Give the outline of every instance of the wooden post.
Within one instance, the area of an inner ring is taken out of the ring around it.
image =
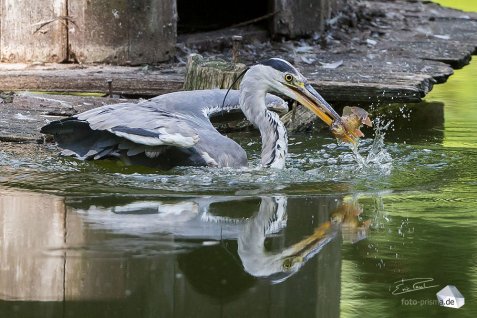
[[[314,33],[321,33],[324,29],[326,20],[330,18],[332,9],[337,7],[336,3],[342,0],[272,0],[274,11],[279,12],[273,17],[272,28],[272,33],[279,36],[281,35],[293,38],[307,35],[311,35]]]
[[[168,60],[175,54],[177,13],[175,0],[117,0],[113,1],[107,0],[69,0],[69,15],[74,19],[75,24],[69,24],[69,50],[71,58],[80,62],[104,62],[125,65],[135,65],[147,63],[155,63]]]
[[[111,63],[123,65],[134,65],[167,61],[175,54],[177,13],[175,0],[49,0],[0,0],[0,58],[2,62],[60,62],[69,61],[93,63]]]
[[[1,23],[0,32],[0,58],[1,62],[17,63],[18,62],[61,62],[66,59],[67,35],[65,26],[68,22],[67,11],[67,0],[0,0]]]
[[[245,70],[246,66],[243,64],[235,64],[221,60],[210,60],[204,59],[200,54],[191,54],[188,59],[186,70],[186,74],[184,82],[184,90],[210,89],[211,88],[223,88],[227,89],[229,88],[238,89],[240,83],[240,79],[232,86],[233,83],[240,74]]]

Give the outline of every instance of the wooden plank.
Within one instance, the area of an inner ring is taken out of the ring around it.
[[[392,23],[393,26],[387,38],[415,41],[435,41],[439,39],[451,42],[459,42],[462,44],[473,45],[477,54],[477,13],[473,12],[467,12],[446,8],[434,3],[426,1],[397,1],[367,0],[363,5],[377,11],[386,12],[393,12],[395,19],[386,19],[386,23]],[[374,30],[377,31],[387,31],[385,30]]]
[[[325,98],[332,102],[348,103],[353,102],[362,104],[380,102],[418,102],[431,90],[434,84],[444,82],[453,72],[451,67],[443,63],[432,61],[425,61],[414,58],[393,57],[391,54],[378,56],[364,56],[360,54],[330,54],[323,53],[318,56],[319,60],[328,63],[342,60],[342,65],[334,69],[326,68],[317,63],[311,65],[304,63],[300,64],[299,68],[302,72],[315,86]]]
[[[75,68],[67,65],[63,65],[55,70],[41,69],[3,70],[0,74],[0,86],[5,90],[19,91],[23,90],[69,92],[108,92],[107,80],[112,79],[112,87],[115,94],[143,96],[155,96],[183,89],[184,76],[177,73],[165,74],[159,71],[146,71],[138,67],[91,66],[86,68]],[[432,88],[433,80],[431,76],[417,72],[405,73],[386,73],[380,68],[374,68],[372,73],[359,72],[353,71],[321,72],[315,73],[314,69],[300,68],[310,81],[329,102],[357,102],[361,103],[382,102],[418,102]]]
[[[469,63],[475,48],[473,44],[468,44],[455,41],[440,40],[417,41],[395,41],[387,43],[384,46],[390,54],[398,55],[403,57],[418,58],[425,60],[431,60],[443,62],[450,65],[455,69],[461,68]]]
[[[89,96],[56,95],[44,94],[20,93],[19,95],[15,95],[13,101],[9,103],[1,104],[0,111],[0,144],[3,142],[38,142],[43,140],[43,136],[40,133],[40,128],[48,122],[48,119],[54,119],[58,116],[71,116],[90,109],[108,104],[120,103],[127,101],[124,99],[95,97]]]
[[[65,26],[67,13],[66,8],[66,0],[40,0],[36,1],[22,0],[1,0],[1,5],[0,50],[0,58],[1,62],[34,62],[38,61],[47,62],[61,62],[66,59],[67,43],[67,35]]]
[[[142,72],[133,73],[129,71],[124,73],[98,72],[83,70],[37,71],[9,71],[0,73],[0,86],[5,90],[23,90],[69,92],[102,92],[107,93],[108,89],[107,80],[113,78],[113,90],[115,94],[142,96],[155,96],[179,90],[183,88],[183,77],[175,75],[149,74]],[[345,78],[335,81],[329,81],[317,79],[310,77],[310,82],[319,90],[323,97],[331,102],[350,102],[369,103],[378,101],[383,102],[419,102],[432,86],[429,80],[425,86],[422,82],[430,78],[421,78],[416,75],[408,75],[409,80],[396,81],[392,84],[386,82],[380,83],[375,80],[367,83],[362,81],[357,83],[348,82]]]
[[[311,81],[312,85],[316,88],[325,99],[331,102],[337,102],[357,104],[363,105],[378,102],[384,103],[389,102],[420,102],[427,92],[425,92],[417,87],[410,85],[404,85],[384,83],[356,83],[340,82]]]
[[[433,34],[442,35],[448,35],[450,41],[455,41],[470,44],[474,46],[474,54],[477,54],[477,14],[475,14],[475,19],[458,19],[460,20],[452,19],[436,19],[431,25],[431,27]]]
[[[108,80],[112,79],[112,89],[115,94],[126,95],[145,95],[149,96],[162,94],[180,90],[183,84],[183,77],[176,74],[164,74],[160,71],[153,70],[149,71],[139,67],[92,66],[85,68],[68,65],[56,65],[52,70],[45,67],[36,69],[8,70],[3,70],[0,74],[0,86],[4,90],[12,90],[16,91],[21,90],[44,91],[73,92],[108,92]]]
[[[113,63],[123,65],[128,64],[135,65],[147,63],[155,63],[169,60],[175,54],[176,34],[176,5],[174,0],[119,0],[115,1],[103,0],[90,1],[86,0],[69,0],[69,13],[76,23],[70,24],[69,31],[70,54],[71,59],[83,63]]]
[[[310,79],[329,81],[345,81],[351,83],[371,83],[375,82],[386,83],[406,83],[419,86],[422,84],[429,85],[421,81],[430,81],[430,83],[444,83],[449,76],[453,74],[453,70],[450,66],[440,63],[445,67],[433,68],[431,63],[426,63],[431,61],[421,61],[421,64],[413,63],[408,63],[407,67],[400,69],[394,67],[394,64],[390,64],[388,68],[381,66],[377,63],[367,69],[366,68],[358,69],[353,66],[348,67],[344,66],[338,70],[334,70],[321,68],[314,68],[305,66],[300,68],[305,76]],[[388,63],[394,63],[394,59],[389,59]]]

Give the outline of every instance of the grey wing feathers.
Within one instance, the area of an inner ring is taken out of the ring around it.
[[[188,125],[179,115],[158,109],[156,103],[150,101],[146,101],[138,104],[125,103],[112,106],[105,106],[85,112],[76,116],[77,119],[88,122],[91,129],[101,131],[107,131],[119,137],[124,138],[132,142],[148,146],[162,146],[167,145],[185,147],[190,147],[198,142],[199,137],[195,130]]]
[[[180,148],[190,148],[198,142],[199,137],[195,130],[178,114],[172,114],[167,111],[163,111],[157,108],[157,103],[148,101],[137,104],[126,103],[100,107],[87,111],[76,116],[52,122],[41,129],[42,133],[54,135],[56,141],[63,150],[61,155],[74,156],[80,159],[98,159],[108,156],[120,156],[120,153],[124,153],[128,156],[133,156],[143,153],[150,158],[156,158],[165,150],[166,146],[176,146]]]
[[[88,158],[98,159],[113,151],[118,142],[114,135],[91,130],[87,122],[81,121],[74,118],[68,118],[66,119],[52,122],[41,129],[41,132],[47,134],[51,134],[55,136],[55,140],[60,147],[63,148],[62,155],[69,156],[75,156],[81,159],[90,159]]]

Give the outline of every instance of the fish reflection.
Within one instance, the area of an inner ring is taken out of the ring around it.
[[[355,243],[366,238],[371,224],[371,220],[360,220],[360,216],[363,212],[363,208],[355,201],[349,202],[344,202],[334,210],[331,214],[331,223],[339,225],[341,229],[343,240],[348,242]]]

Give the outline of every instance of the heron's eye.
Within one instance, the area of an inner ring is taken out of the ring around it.
[[[284,270],[289,270],[292,266],[293,262],[292,258],[288,258],[284,260],[282,265]]]
[[[290,83],[291,82],[293,81],[293,76],[290,74],[285,74],[285,78],[284,76],[285,81]]]

